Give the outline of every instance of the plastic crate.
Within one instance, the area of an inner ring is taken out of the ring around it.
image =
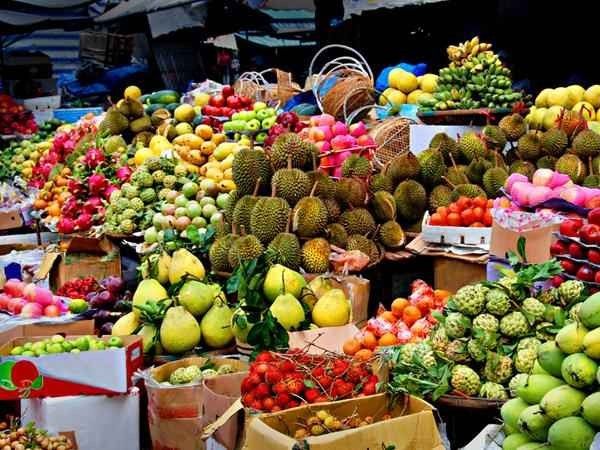
[[[87,108],[70,108],[58,109],[54,110],[54,118],[68,123],[72,123],[76,122],[84,116],[89,113],[93,113],[95,115],[100,115],[104,110],[100,107],[89,107]]]

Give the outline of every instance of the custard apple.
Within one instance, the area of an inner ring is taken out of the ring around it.
[[[557,288],[558,294],[563,304],[570,304],[579,300],[583,292],[585,287],[582,281],[576,280],[567,280],[560,284],[561,285]]]
[[[429,339],[431,345],[434,351],[440,353],[445,353],[447,345],[448,345],[449,339],[447,335],[445,327],[442,325],[434,328],[430,334]]]
[[[518,373],[511,378],[509,382],[509,390],[511,397],[516,397],[517,395],[517,389],[522,386],[526,385],[529,375],[524,373]]]
[[[513,374],[513,360],[508,356],[500,355],[494,352],[488,352],[483,372],[484,377],[486,380],[501,384],[506,383]]]
[[[481,382],[477,373],[469,367],[464,365],[457,365],[452,370],[450,383],[453,389],[469,396],[475,396],[479,391]]]
[[[119,225],[119,231],[124,234],[131,234],[136,230],[136,225],[131,219],[127,219],[122,221]]]
[[[524,312],[530,316],[530,320],[537,321],[535,322],[542,320],[544,315],[545,309],[545,305],[540,301],[532,297],[530,297],[523,300],[522,307]]]
[[[490,382],[486,382],[481,385],[479,392],[479,397],[494,400],[509,400],[505,388],[501,384]]]
[[[538,348],[541,343],[539,339],[532,337],[528,337],[520,340],[517,346],[517,351],[520,351],[526,349],[532,349],[536,351],[537,353]]]
[[[157,170],[152,173],[152,176],[155,183],[161,184],[163,182],[164,178],[166,175],[164,171],[160,170]]]
[[[138,196],[130,200],[130,208],[137,212],[143,211],[145,207],[144,203]]]
[[[156,157],[149,157],[151,158],[147,158],[144,162],[144,164],[149,172],[153,172],[161,169],[161,163],[160,158]]]
[[[537,357],[537,350],[531,348],[527,348],[519,351],[517,351],[514,361],[515,368],[518,372],[525,373],[530,373]]]
[[[487,292],[486,297],[486,308],[488,312],[497,316],[503,316],[509,311],[510,307],[510,299],[504,290],[500,289],[492,289]]]
[[[446,347],[445,356],[452,361],[460,363],[469,361],[470,356],[468,352],[467,345],[464,340],[458,339],[450,341]]]
[[[139,197],[145,204],[149,204],[154,202],[157,200],[157,196],[155,191],[151,188],[146,188],[141,192]]]
[[[117,200],[117,201],[114,206],[114,209],[118,212],[122,212],[124,211],[130,207],[130,201],[126,198],[122,197]]]
[[[421,362],[424,367],[429,368],[433,368],[436,364],[436,359],[433,351],[431,347],[426,343],[422,342],[417,344],[414,353],[414,357]]]
[[[538,294],[536,298],[540,301],[545,304],[551,304],[555,302],[558,298],[558,291],[556,288],[552,288],[547,290],[542,291]]]
[[[452,339],[456,338],[460,338],[464,336],[471,327],[471,321],[468,317],[463,314],[456,312],[450,312],[447,316],[444,322],[444,327],[445,327],[447,336]]]
[[[141,171],[137,170],[132,176],[132,181],[134,184],[143,188],[152,186],[154,182],[152,175],[146,171]]]
[[[501,319],[500,324],[500,332],[505,335],[509,337],[521,337],[529,332],[529,324],[524,314],[517,311],[515,311],[508,314]]]
[[[494,333],[498,330],[499,322],[497,318],[490,314],[483,313],[477,316],[473,319],[473,330],[480,330],[492,333]]]
[[[475,316],[481,312],[485,303],[485,295],[488,289],[480,285],[468,285],[460,288],[453,297],[452,300],[459,312],[469,316]]]
[[[166,175],[163,179],[163,185],[167,188],[172,188],[176,185],[177,181],[177,177],[173,175]]]
[[[186,367],[181,367],[176,369],[171,373],[169,378],[169,382],[174,385],[184,384],[188,382],[187,380],[187,376],[185,371]]]
[[[467,349],[470,356],[474,361],[481,362],[486,359],[487,351],[481,340],[472,338],[468,341],[467,345]]]
[[[129,183],[124,183],[121,187],[122,195],[128,199],[130,199],[138,196],[139,192],[139,189],[135,186]]]

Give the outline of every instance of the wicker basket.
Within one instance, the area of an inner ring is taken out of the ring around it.
[[[455,408],[463,408],[471,410],[497,410],[506,402],[502,400],[492,400],[483,398],[467,397],[449,394],[441,396],[437,401],[436,404]]]
[[[408,119],[400,117],[393,117],[385,120],[376,125],[369,133],[377,145],[375,152],[375,161],[382,167],[396,157],[409,151],[410,126],[413,122]]]

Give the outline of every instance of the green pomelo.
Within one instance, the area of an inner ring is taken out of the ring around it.
[[[581,388],[589,386],[594,383],[598,367],[597,363],[586,355],[582,353],[576,353],[566,357],[561,366],[561,373],[564,380],[570,385],[577,388]]]
[[[561,351],[555,341],[549,341],[540,345],[538,349],[538,359],[537,361],[541,367],[543,369],[551,375],[557,377],[561,377],[561,366],[563,361],[567,355]]]
[[[546,440],[550,426],[552,425],[553,420],[542,411],[539,405],[532,405],[524,410],[519,417],[518,423],[520,431],[528,436],[534,441],[543,442]]]
[[[302,290],[306,285],[306,281],[301,274],[282,265],[276,264],[271,267],[268,271],[263,286],[263,291],[266,297],[272,302],[281,294],[290,294],[299,299]]]
[[[585,397],[586,394],[568,385],[563,385],[550,390],[542,399],[540,403],[541,408],[547,416],[554,420],[560,419],[564,417],[572,416],[577,414]]]
[[[531,373],[532,374],[540,374],[551,375],[551,374],[542,368],[537,359],[534,363]]]
[[[555,338],[555,340],[558,346],[564,353],[569,354],[577,353],[583,351],[583,340],[588,331],[585,327],[575,321],[563,327],[558,333]]]
[[[548,432],[548,440],[553,450],[589,450],[595,435],[595,431],[582,417],[566,417],[555,422],[550,428]]]
[[[216,297],[221,290],[218,284],[208,284],[194,280],[188,280],[182,287],[178,296],[179,303],[187,309],[193,316],[200,316],[207,312],[211,307]]]
[[[529,406],[526,402],[519,398],[515,398],[506,402],[501,408],[500,413],[503,421],[505,425],[513,429],[518,429],[518,420],[521,413]]]
[[[581,414],[586,421],[592,425],[596,427],[600,427],[600,392],[595,392],[588,396],[584,399],[581,405]]]
[[[504,439],[502,446],[502,450],[517,450],[521,446],[527,443],[531,442],[531,440],[526,434],[520,433],[516,433],[508,436]]]
[[[517,395],[522,399],[531,405],[539,403],[545,394],[554,388],[564,384],[563,380],[554,377],[549,375],[532,375],[528,377],[526,384],[517,388]]]
[[[595,328],[600,327],[600,293],[596,293],[587,298],[582,304],[579,313],[579,317],[582,323],[587,327],[591,329]]]

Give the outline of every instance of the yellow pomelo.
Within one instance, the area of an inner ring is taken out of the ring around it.
[[[124,91],[124,98],[127,99],[135,99],[137,100],[140,96],[141,98],[142,93],[139,87],[135,86],[136,85],[132,85],[127,87]]]
[[[392,69],[388,75],[388,82],[389,86],[399,90],[406,94],[411,92],[418,88],[419,83],[416,76],[411,73],[398,68],[394,68],[396,69]]]
[[[420,77],[419,84],[420,87],[423,92],[432,93],[436,92],[438,80],[438,76],[434,74],[427,73]]]
[[[594,106],[594,108],[600,108],[600,85],[592,85],[585,91],[584,95],[584,99],[587,103],[588,102]]]
[[[579,112],[586,120],[591,121],[595,120],[596,114],[593,106],[591,103],[584,101],[580,101],[574,105],[573,110]]]

